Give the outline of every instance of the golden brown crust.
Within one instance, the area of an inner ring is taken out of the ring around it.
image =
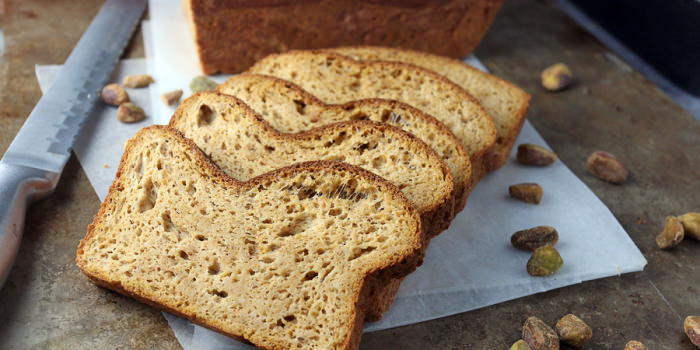
[[[482,75],[487,75],[492,79],[500,84],[508,86],[511,89],[522,93],[522,99],[518,105],[518,109],[512,116],[513,121],[509,124],[509,132],[504,135],[499,135],[496,143],[485,153],[483,162],[484,166],[484,174],[497,170],[505,164],[510,156],[510,153],[525,121],[525,117],[529,108],[529,104],[531,96],[510,82],[493,75],[481,71],[459,60],[453,60],[457,63],[465,68],[475,71]]]
[[[498,159],[495,163],[489,163],[488,172],[496,170],[505,164],[510,156],[510,153],[518,136],[524,124],[526,114],[529,108],[529,104],[531,97],[529,94],[525,94],[527,99],[521,104],[519,110],[515,115],[516,123],[512,125],[511,133],[501,142],[499,151],[497,151]]]
[[[77,264],[90,280],[99,285],[111,289],[179,316],[187,318],[194,322],[214,330],[239,339],[239,335],[227,333],[203,319],[178,311],[177,308],[125,287],[118,281],[109,281],[91,273],[87,267],[84,252],[85,244],[91,239],[95,229],[104,218],[111,203],[121,190],[123,173],[128,170],[126,166],[132,150],[147,134],[160,134],[166,141],[171,140],[183,144],[187,150],[187,154],[197,166],[197,170],[212,181],[227,187],[250,188],[269,180],[290,176],[301,171],[314,171],[331,169],[340,172],[348,172],[370,184],[374,184],[379,191],[386,191],[396,198],[403,208],[413,219],[416,229],[412,236],[416,238],[412,245],[412,253],[401,258],[395,256],[382,262],[385,264],[370,268],[360,280],[370,279],[370,276],[385,275],[404,276],[414,270],[422,259],[424,238],[421,232],[419,216],[398,188],[379,177],[357,167],[338,162],[318,161],[301,163],[258,176],[246,182],[240,182],[228,177],[199,150],[194,143],[172,128],[165,126],[152,126],[142,130],[128,142],[114,182],[110,188],[108,195],[78,248],[76,259]],[[361,331],[361,325],[364,318],[364,309],[354,311],[352,318],[353,329],[345,340],[344,348],[358,344]],[[371,284],[363,284],[355,298],[357,307],[366,307],[363,298],[369,291]]]
[[[407,1],[389,0],[380,1],[370,0],[359,1],[341,0],[302,1],[268,0],[263,1],[239,0],[234,2],[207,0],[184,0],[183,4],[193,31],[201,65],[204,73],[237,73],[243,70],[265,55],[290,49],[308,49],[348,45],[388,45],[415,49],[453,57],[462,57],[470,53],[478,44],[502,4],[502,0],[442,0],[438,1],[416,0]]]

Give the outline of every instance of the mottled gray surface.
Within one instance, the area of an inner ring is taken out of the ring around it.
[[[568,312],[576,313],[594,329],[593,341],[583,349],[621,349],[629,339],[640,339],[652,349],[694,349],[682,332],[682,316],[700,313],[700,243],[688,241],[671,251],[658,251],[653,240],[666,216],[700,209],[700,124],[640,75],[633,71],[555,8],[543,2],[519,0],[506,3],[476,54],[495,73],[515,82],[534,96],[528,118],[568,166],[609,206],[649,261],[645,272],[593,281],[430,322],[364,335],[361,349],[505,349],[520,337],[520,326],[529,315],[536,315],[551,324]],[[78,163],[71,159],[54,196],[32,207],[16,266],[0,296],[0,348],[25,349],[177,348],[177,343],[159,311],[91,285],[73,264],[75,248],[100,204]],[[17,0],[0,2],[0,14],[7,48],[0,60],[0,149],[5,149],[40,96],[34,75],[34,64],[62,64],[97,10],[101,1],[57,1],[37,3]],[[606,184],[590,176],[585,169],[585,158],[596,148],[613,152],[630,169],[631,177],[623,187]],[[578,81],[570,90],[549,94],[539,87],[539,72],[545,67],[560,60],[569,64]],[[144,52],[138,35],[126,56],[139,58]]]

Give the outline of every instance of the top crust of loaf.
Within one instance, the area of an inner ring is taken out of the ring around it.
[[[457,59],[436,55],[430,53],[396,48],[369,46],[351,46],[328,49],[331,51],[361,60],[374,60],[397,61],[416,65],[436,72],[448,78],[463,88],[476,98],[491,115],[498,132],[498,137],[487,170],[492,171],[503,165],[509,157],[511,149],[522,127],[529,105],[530,95],[515,85],[494,75],[479,70]]]
[[[472,160],[479,159],[492,147],[496,140],[496,130],[489,114],[473,97],[462,88],[443,76],[431,71],[411,64],[383,61],[358,61],[343,55],[321,50],[291,51],[286,53],[270,55],[259,61],[248,70],[249,73],[272,75],[293,82],[327,103],[341,103],[364,98],[384,98],[398,100],[420,109],[441,121],[462,141]]]
[[[82,271],[97,283],[188,318],[193,321],[234,337],[244,338],[264,349],[308,348],[347,348],[358,344],[364,310],[360,301],[367,276],[401,266],[392,272],[398,276],[410,273],[406,261],[420,261],[423,240],[418,214],[395,186],[362,169],[342,163],[321,161],[303,163],[273,171],[242,183],[230,178],[218,168],[189,140],[170,127],[154,126],[142,130],[128,142],[114,183],[78,249],[76,261]]]
[[[445,162],[427,145],[413,136],[389,125],[367,121],[349,121],[327,125],[296,134],[283,134],[274,129],[247,105],[235,97],[215,92],[202,92],[184,100],[172,117],[170,124],[196,143],[207,155],[231,177],[242,181],[271,170],[298,162],[316,160],[336,160],[359,166],[388,180],[400,188],[425,220],[424,225],[427,234],[433,235],[445,229],[452,215],[452,199],[453,183],[452,176]]]
[[[204,74],[221,73],[239,73],[267,54],[294,49],[305,49],[320,48],[342,45],[382,45],[408,47],[454,57],[461,57],[472,51],[478,44],[501,5],[502,0],[330,0],[184,0],[183,4],[191,26],[195,27],[194,38]]]
[[[272,76],[255,74],[243,73],[231,77],[224,83],[217,87],[218,91],[239,98],[254,110],[275,129],[285,133],[296,133],[339,122],[357,120],[369,120],[392,125],[416,136],[437,152],[448,165],[454,181],[455,202],[465,202],[468,193],[467,189],[471,174],[471,165],[468,154],[461,142],[446,126],[431,116],[404,103],[393,100],[377,99],[363,99],[337,105],[326,104],[295,84]]]

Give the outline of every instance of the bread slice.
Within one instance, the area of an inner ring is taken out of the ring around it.
[[[293,82],[325,102],[337,104],[364,98],[385,98],[404,102],[429,114],[442,122],[460,139],[470,155],[472,166],[472,182],[478,181],[484,172],[483,157],[496,141],[496,130],[490,116],[478,102],[462,88],[446,78],[434,72],[412,65],[395,62],[373,61],[358,61],[343,55],[325,51],[313,51],[292,51],[282,54],[276,54],[265,57],[249,69],[249,73],[272,75]]]
[[[413,136],[391,126],[370,121],[351,121],[328,125],[297,134],[283,134],[274,129],[247,105],[235,97],[215,92],[203,92],[186,99],[175,112],[169,125],[178,130],[200,147],[226,174],[239,181],[243,181],[278,168],[299,162],[315,160],[326,160],[341,161],[361,167],[390,181],[402,191],[422,216],[424,232],[430,237],[446,229],[452,218],[452,202],[453,181],[449,169],[443,160],[427,145]]]
[[[274,171],[244,182],[233,180],[216,167],[190,140],[169,127],[155,126],[142,129],[128,143],[115,179],[105,200],[78,249],[76,261],[81,270],[94,282],[230,336],[247,340],[264,349],[356,349],[359,344],[364,316],[365,301],[371,289],[372,279],[382,273],[406,275],[420,259],[422,237],[418,213],[394,185],[362,169],[339,162],[306,162]]]
[[[240,181],[245,181],[262,173],[297,162],[317,159],[342,161],[359,166],[385,178],[399,187],[421,215],[422,226],[428,240],[448,228],[453,216],[453,183],[449,168],[432,149],[415,137],[389,125],[368,121],[350,121],[327,125],[296,134],[283,134],[274,129],[249,107],[233,96],[212,92],[205,92],[194,95],[183,102],[173,115],[170,124],[196,143],[228,175]],[[395,281],[388,279],[379,284],[366,314],[367,319],[373,321],[380,319],[392,304],[402,279]]]
[[[366,99],[353,101],[340,105],[332,105],[326,104],[293,83],[270,76],[244,73],[232,76],[225,83],[218,86],[217,91],[239,98],[254,110],[275,129],[284,133],[296,133],[335,123],[354,120],[369,120],[388,124],[414,135],[423,141],[440,155],[450,169],[454,183],[454,196],[457,212],[463,208],[468,194],[467,190],[471,173],[471,165],[468,154],[461,142],[446,126],[431,116],[406,104],[392,100],[376,99]]]
[[[487,171],[492,171],[505,164],[515,141],[522,127],[529,105],[530,95],[518,87],[505,80],[477,69],[459,60],[424,52],[395,48],[368,46],[358,46],[354,47],[342,47],[330,49],[331,51],[362,60],[396,61],[411,64],[434,71],[448,78],[463,88],[478,100],[491,116],[496,128],[498,135],[495,146],[486,157]]]

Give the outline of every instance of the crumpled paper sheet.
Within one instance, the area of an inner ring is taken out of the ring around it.
[[[454,219],[449,230],[432,240],[423,265],[405,279],[394,303],[381,321],[365,324],[365,331],[380,330],[434,319],[589,280],[642,270],[646,263],[644,257],[606,206],[559,160],[552,165],[544,168],[522,166],[514,162],[514,151],[507,164],[497,171],[486,176],[470,195],[466,208]],[[157,81],[148,88],[128,90],[132,99],[146,110],[149,118],[137,124],[122,124],[116,120],[114,107],[101,106],[89,120],[79,138],[74,151],[100,199],[104,199],[115,174],[123,149],[124,142],[140,128],[153,123],[166,124],[174,109],[163,105],[157,98],[162,92],[183,88],[187,97],[189,80],[199,73],[195,56],[186,52],[192,45],[179,1],[150,0],[151,22],[144,21],[143,27],[148,59],[123,60],[117,68],[114,81],[120,81],[124,75],[150,72]],[[558,229],[560,237],[557,247],[565,262],[557,273],[548,277],[530,277],[524,268],[530,254],[515,249],[509,244],[512,232],[538,225],[551,225]],[[185,349],[249,349],[253,347],[193,324],[186,320],[164,313],[176,336]],[[522,182],[537,182],[544,188],[543,202],[536,206],[508,198],[508,185]],[[48,87],[61,66],[37,66],[36,72],[42,91]],[[548,147],[529,122],[526,122],[516,144],[528,142]],[[472,56],[468,61],[479,68],[485,68]],[[222,82],[226,77],[219,76],[214,79]]]

